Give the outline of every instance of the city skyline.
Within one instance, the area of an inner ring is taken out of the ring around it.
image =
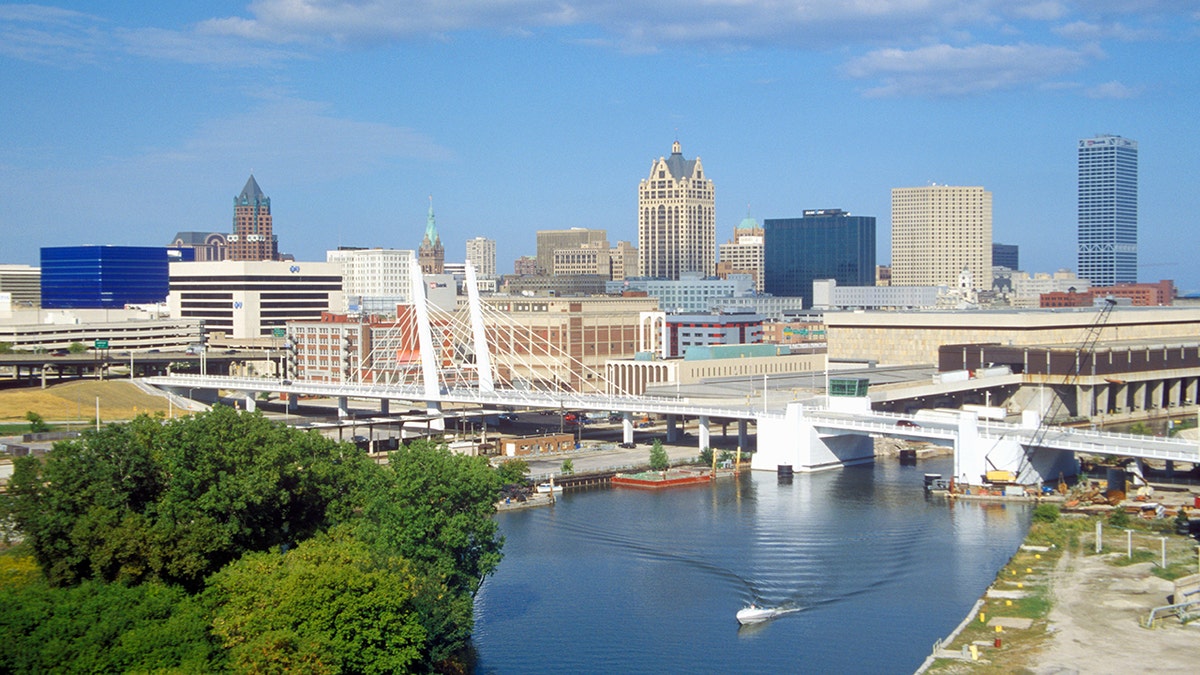
[[[185,5],[0,5],[0,80],[8,94],[0,104],[7,131],[0,143],[0,229],[8,235],[0,263],[37,264],[40,246],[167,243],[180,231],[230,231],[229,200],[252,172],[267,189],[280,251],[313,261],[341,245],[415,249],[422,238],[427,195],[438,197],[438,228],[446,249],[455,259],[476,235],[496,239],[499,272],[510,271],[514,257],[533,254],[536,229],[605,229],[611,241],[637,241],[637,186],[651,160],[679,139],[689,158],[701,158],[716,188],[716,232],[721,241],[748,212],[760,222],[830,207],[877,218],[879,262],[890,261],[890,190],[930,184],[981,185],[994,194],[993,240],[1020,246],[1026,271],[1076,268],[1076,141],[1101,133],[1139,140],[1139,281],[1174,278],[1182,292],[1200,290],[1200,275],[1179,252],[1200,201],[1190,178],[1200,172],[1194,103],[1200,96],[1200,73],[1192,66],[1200,13],[1183,1],[1147,0],[1138,3],[948,2],[856,8],[835,1],[805,3],[806,13],[767,2],[672,3],[634,8],[588,2],[430,5],[413,12],[412,3],[258,1]]]

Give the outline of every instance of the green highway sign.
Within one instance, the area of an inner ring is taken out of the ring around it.
[[[282,328],[274,328],[273,333],[274,337],[281,338],[286,336],[286,330]]]
[[[98,350],[103,349],[109,349],[109,341],[106,339],[96,339],[94,342],[94,348]]]

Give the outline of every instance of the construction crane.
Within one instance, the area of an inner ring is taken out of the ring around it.
[[[1077,351],[1074,368],[1064,378],[1063,387],[1067,392],[1076,385],[1082,373],[1090,368],[1084,365],[1094,361],[1094,349],[1117,301],[1110,296],[1103,299],[1104,303],[1095,320],[1087,329]],[[1063,392],[1059,396],[1055,396],[1050,408],[1040,419],[1039,424],[1029,444],[1024,447],[1024,455],[1017,473],[1018,477],[1031,462],[1031,456],[1035,449],[1041,447],[1051,425],[1050,420],[1056,419],[1063,407]]]

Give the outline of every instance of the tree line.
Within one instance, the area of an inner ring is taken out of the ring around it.
[[[500,561],[502,544],[491,516],[502,479],[484,458],[453,455],[445,446],[419,440],[392,453],[387,464],[379,466],[353,445],[275,423],[260,415],[218,406],[205,413],[175,420],[144,416],[58,443],[43,459],[19,458],[0,506],[0,516],[15,544],[0,559],[0,672],[283,672],[338,673],[459,672],[468,670],[474,594]]]

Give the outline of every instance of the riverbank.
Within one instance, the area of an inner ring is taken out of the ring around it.
[[[1173,579],[1197,572],[1196,540],[1172,533],[1171,520],[1137,521],[1114,527],[1102,516],[1061,516],[1052,522],[1035,520],[1025,541],[956,633],[938,645],[917,673],[1029,673],[1035,675],[1067,673],[1124,672],[1187,673],[1195,672],[1195,649],[1200,636],[1200,621],[1185,625],[1171,617],[1152,630],[1141,626],[1152,608],[1167,604],[1174,590]],[[1101,552],[1096,554],[1096,524],[1101,523]]]

